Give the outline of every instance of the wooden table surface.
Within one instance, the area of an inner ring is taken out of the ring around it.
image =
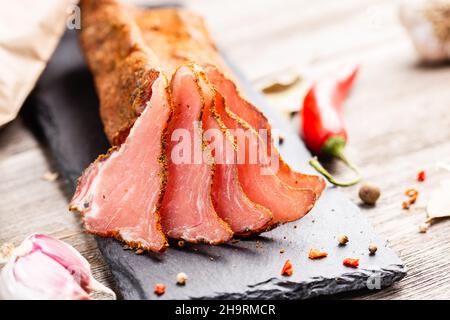
[[[185,4],[206,16],[212,33],[219,44],[248,78],[256,83],[267,74],[286,68],[297,71],[306,79],[312,79],[350,63],[359,62],[362,67],[356,86],[346,106],[345,115],[349,130],[348,154],[361,167],[366,180],[378,185],[382,191],[381,199],[375,208],[362,208],[362,213],[370,220],[377,232],[389,240],[390,246],[399,254],[409,269],[407,278],[382,291],[348,295],[343,297],[371,299],[450,299],[450,220],[434,224],[426,235],[418,233],[418,226],[425,218],[424,204],[427,196],[438,185],[442,175],[434,168],[438,160],[450,160],[450,66],[426,68],[417,63],[417,57],[397,17],[397,2],[392,0],[288,1],[224,1],[216,0],[201,1],[189,0]],[[84,233],[78,216],[67,212],[68,195],[63,181],[48,182],[41,177],[48,171],[55,171],[51,154],[25,127],[19,118],[0,130],[0,243],[9,242],[19,244],[26,235],[35,232],[45,233],[64,240],[76,247],[92,264],[94,275],[101,281],[113,287],[111,275],[103,261],[92,236]],[[414,185],[420,192],[419,203],[410,211],[402,210],[403,190]],[[343,190],[351,199],[358,203],[357,186]],[[415,181],[417,172],[423,169],[427,171],[427,180],[420,184]],[[291,107],[299,104],[300,95],[293,93],[287,100]]]

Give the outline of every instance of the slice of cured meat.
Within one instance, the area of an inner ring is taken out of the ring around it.
[[[279,159],[279,168],[277,175],[280,179],[290,186],[298,188],[307,188],[312,189],[318,198],[325,187],[325,180],[315,175],[308,175],[297,172],[291,169],[283,160],[276,149],[271,147],[272,143],[271,138],[271,127],[269,122],[265,116],[253,105],[244,99],[240,94],[234,82],[224,76],[215,66],[207,65],[205,68],[209,81],[214,85],[214,87],[224,96],[228,109],[245,121],[241,124],[245,126],[245,122],[252,128],[257,131],[261,129],[266,130],[267,135],[262,137],[264,141],[267,141],[268,149],[273,151],[278,155],[275,157]]]
[[[181,239],[191,242],[202,242],[212,244],[222,243],[230,239],[233,233],[229,226],[218,216],[214,208],[211,196],[211,189],[214,166],[203,159],[203,151],[204,145],[202,137],[201,117],[205,107],[205,100],[197,79],[189,66],[183,65],[175,73],[171,81],[172,102],[174,109],[173,117],[169,125],[167,149],[168,163],[168,180],[161,210],[162,224],[164,232],[169,238]]]
[[[115,237],[122,240],[132,247],[155,251],[163,251],[167,246],[166,238],[162,232],[160,222],[159,209],[166,183],[165,154],[164,149],[167,126],[171,113],[168,83],[165,77],[162,73],[154,83],[152,88],[153,94],[141,116],[137,119],[126,140],[119,148],[113,148],[107,155],[101,156],[89,166],[79,180],[76,192],[70,204],[70,209],[79,211],[83,216],[83,221],[88,232],[105,237]]]
[[[316,195],[314,191],[308,188],[304,188],[292,187],[279,178],[277,174],[278,168],[273,165],[278,163],[277,157],[271,157],[269,162],[269,155],[266,142],[258,134],[253,128],[246,126],[242,120],[228,108],[226,104],[217,104],[214,109],[220,117],[227,128],[234,130],[235,139],[238,149],[241,150],[237,160],[238,178],[246,195],[254,202],[262,205],[267,208],[272,212],[273,216],[272,225],[296,220],[302,217],[311,210],[316,200]]]
[[[206,108],[203,113],[202,118],[204,137],[209,147],[215,161],[215,170],[213,178],[212,195],[214,206],[218,214],[224,221],[228,223],[235,234],[241,236],[248,236],[260,233],[266,230],[271,225],[272,217],[272,213],[267,208],[253,202],[247,197],[242,188],[238,179],[236,161],[236,154],[232,140],[232,137],[227,137],[227,131],[226,127],[220,125],[221,121],[219,115],[215,112],[215,108],[223,108],[224,100],[222,96],[213,89],[209,83],[203,70],[197,66],[193,66],[192,70],[196,73],[200,87],[204,95]]]

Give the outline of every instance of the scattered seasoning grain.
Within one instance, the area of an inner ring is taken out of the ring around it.
[[[294,225],[294,229],[298,228],[297,227],[297,225]]]
[[[179,273],[178,273],[176,277],[177,283],[179,285],[185,285],[188,279],[187,275],[185,273],[181,272]]]
[[[60,175],[56,172],[46,172],[41,178],[44,180],[51,182],[53,182],[57,180],[59,176]]]
[[[402,208],[405,209],[409,209],[411,205],[415,203],[418,197],[419,192],[416,189],[412,188],[408,188],[404,193],[405,195],[409,197],[409,199],[408,200],[403,202],[402,204]]]
[[[278,138],[279,140],[279,145],[282,145],[284,142],[285,137],[284,139],[284,137],[280,135]]]
[[[210,257],[208,258],[212,261],[214,261],[214,257]]]
[[[144,250],[142,249],[138,249],[138,251],[137,249],[135,253],[139,255],[144,253]]]
[[[347,258],[343,260],[343,265],[349,267],[354,268],[358,268],[359,264],[359,259]]]
[[[374,255],[376,252],[378,248],[375,244],[370,244],[368,248],[369,251],[371,255]]]
[[[232,239],[231,243],[234,244],[236,244],[240,242],[240,240],[238,239]]]
[[[349,241],[349,239],[347,235],[343,234],[342,234],[338,236],[338,241],[339,245],[346,245]]]
[[[417,176],[417,181],[421,182],[425,181],[426,177],[426,172],[422,170],[422,171],[419,172]]]
[[[308,258],[313,260],[317,259],[321,259],[327,257],[328,255],[328,253],[327,252],[312,248],[313,249],[310,249],[308,256]]]
[[[296,116],[299,112],[297,111],[291,111],[289,114],[290,118],[292,118]]]
[[[154,293],[159,296],[163,295],[165,292],[166,287],[165,286],[164,284],[159,283],[155,285],[154,289]]]
[[[292,263],[288,258],[285,263],[282,269],[281,274],[285,276],[291,276],[293,273],[293,267]]]
[[[430,226],[430,224],[426,222],[425,222],[419,225],[419,232],[422,233],[426,233],[428,230]]]
[[[8,258],[12,256],[15,248],[13,244],[11,243],[5,243],[0,246],[0,260]]]
[[[282,254],[286,251],[284,249],[280,249],[280,254]]]
[[[184,247],[185,245],[185,241],[183,240],[179,240],[181,241],[178,241],[177,245],[178,243],[178,247]]]

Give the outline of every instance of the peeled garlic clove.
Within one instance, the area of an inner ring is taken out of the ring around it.
[[[83,258],[79,252],[69,245],[59,240],[40,234],[35,234],[30,236],[18,247],[14,251],[12,256],[0,273],[0,299],[90,299],[90,295],[91,291],[96,289],[108,293],[115,299],[115,293],[95,280],[92,275],[89,263]]]
[[[401,21],[407,30],[417,51],[424,61],[433,63],[445,61],[450,59],[450,37],[446,39],[439,35],[437,31],[438,27],[443,24],[450,25],[448,21],[438,21],[438,19],[431,17],[439,16],[446,17],[445,12],[450,12],[450,1],[446,0],[435,0],[431,1],[425,0],[404,1],[400,8],[399,12]]]

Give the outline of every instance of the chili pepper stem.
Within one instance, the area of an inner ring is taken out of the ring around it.
[[[322,166],[317,157],[312,158],[309,163],[314,169],[320,173],[331,183],[338,186],[345,187],[351,186],[357,184],[361,179],[361,175],[359,170],[357,166],[352,163],[344,154],[344,144],[340,143],[337,143],[327,150],[327,154],[328,154],[341,160],[355,173],[356,177],[352,180],[343,182],[335,179],[326,169]]]

